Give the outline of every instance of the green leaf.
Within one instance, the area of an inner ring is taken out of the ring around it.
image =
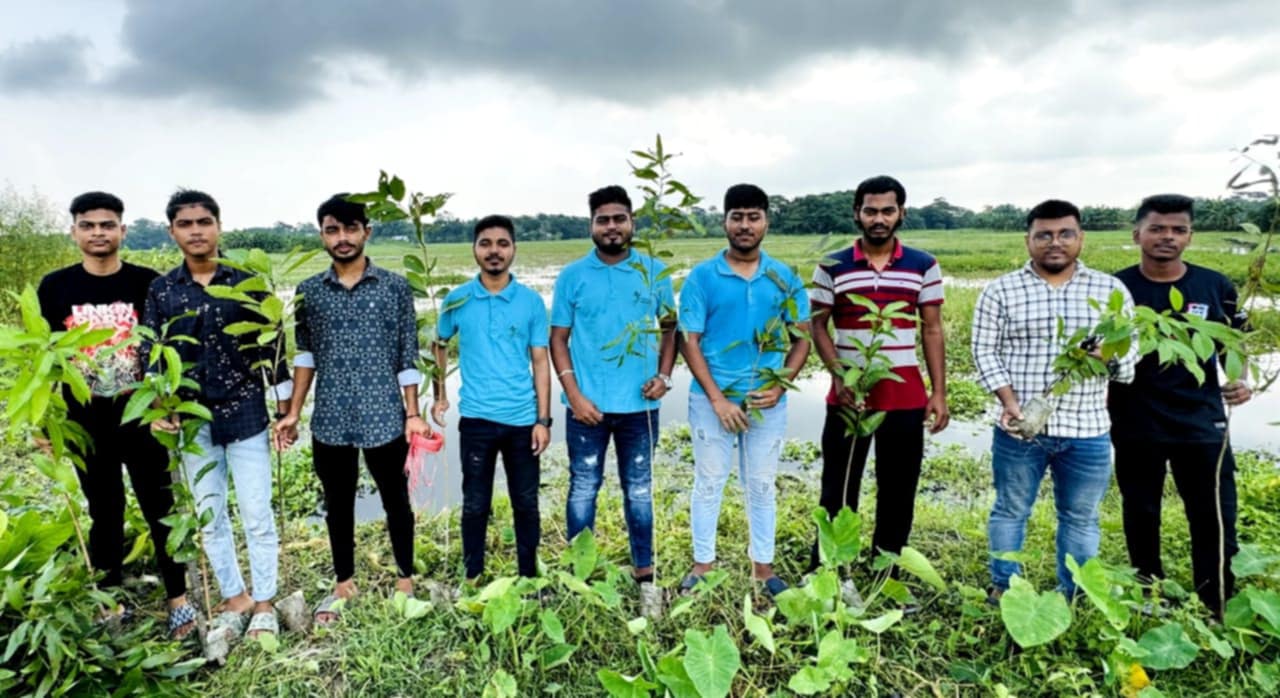
[[[594,536],[590,528],[584,528],[573,540],[568,551],[570,563],[574,574],[578,579],[585,580],[594,570],[597,562],[598,554]]]
[[[644,632],[648,627],[648,617],[640,616],[627,621],[626,626],[629,632],[633,635],[638,635]]]
[[[861,552],[861,517],[849,507],[845,506],[841,508],[833,521],[824,507],[813,508],[812,516],[818,527],[819,550],[822,562],[828,566],[838,566],[853,562]]]
[[[740,656],[737,648],[724,625],[717,625],[710,636],[695,629],[687,629],[685,633],[686,650],[683,663],[690,680],[703,698],[722,698],[729,694],[734,677],[740,668]]]
[[[680,657],[673,654],[662,657],[657,664],[657,675],[658,679],[674,698],[700,698],[698,691],[689,678]]]
[[[1004,592],[1000,599],[1001,616],[1007,630],[1020,647],[1027,648],[1045,644],[1057,638],[1069,628],[1071,621],[1071,610],[1062,594],[1055,591],[1037,592],[1033,586],[1018,575],[1011,577],[1009,589]]]
[[[1123,631],[1128,625],[1130,615],[1127,607],[1112,595],[1113,584],[1105,568],[1098,558],[1091,558],[1083,565],[1079,565],[1072,556],[1066,555],[1066,563],[1077,586],[1084,591],[1089,599],[1104,615],[1110,624],[1117,630]]]
[[[426,274],[426,268],[424,263],[419,255],[413,254],[405,254],[402,260],[403,266],[409,271],[424,275]]]
[[[881,634],[886,631],[901,620],[904,614],[901,609],[895,609],[873,619],[859,621],[860,626],[876,634]]]
[[[596,674],[601,684],[612,698],[647,698],[658,685],[646,681],[642,676],[629,677],[608,669],[599,669]]]
[[[280,646],[278,637],[273,633],[268,633],[264,632],[259,634],[256,639],[260,648],[267,653],[273,654],[277,652]]]
[[[897,566],[920,579],[939,591],[944,591],[948,588],[946,583],[925,556],[913,547],[905,546],[901,551],[896,562]]]
[[[1254,587],[1247,589],[1245,594],[1248,599],[1252,610],[1276,628],[1280,628],[1280,593],[1272,590],[1265,590]]]
[[[547,670],[563,664],[567,663],[577,649],[576,645],[561,643],[553,646],[541,652],[539,659],[539,664],[543,670]]]
[[[1176,312],[1180,312],[1184,306],[1184,297],[1180,290],[1175,286],[1171,285],[1169,291],[1169,299],[1172,310]]]
[[[744,625],[752,637],[771,654],[775,654],[775,646],[773,632],[765,618],[755,614],[752,609],[751,593],[744,594],[743,609]]]
[[[509,591],[485,602],[482,618],[495,636],[504,632],[514,624],[520,614],[521,600],[514,592]]]
[[[224,333],[235,336],[257,332],[272,325],[257,322],[245,321],[240,321],[231,323],[224,327]]]
[[[870,659],[869,653],[859,645],[855,639],[844,637],[839,629],[832,629],[819,641],[818,655],[817,659],[819,667],[835,670],[842,675],[850,663],[864,663]]]
[[[1186,668],[1194,660],[1198,653],[1198,647],[1190,640],[1182,626],[1176,623],[1167,623],[1144,633],[1138,642],[1139,646],[1148,651],[1148,655],[1140,660],[1144,667],[1158,670]]]
[[[832,687],[826,671],[814,666],[805,666],[792,676],[787,685],[788,689],[800,695],[815,695],[826,692]]]
[[[824,612],[824,605],[822,601],[809,595],[806,589],[792,587],[774,597],[774,603],[787,619],[793,624],[810,623],[813,614]]]
[[[502,669],[497,669],[485,686],[482,694],[482,698],[518,698],[519,694],[518,685],[516,681],[509,673]]]
[[[1257,544],[1242,544],[1231,562],[1231,569],[1234,576],[1238,579],[1254,576],[1265,575],[1280,559],[1280,555],[1272,553]]]
[[[566,641],[564,629],[562,623],[554,610],[546,609],[540,615],[540,623],[545,635],[554,642],[563,645]]]

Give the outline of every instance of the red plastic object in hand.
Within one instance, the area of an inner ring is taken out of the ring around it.
[[[438,431],[434,431],[428,436],[423,436],[419,434],[415,434],[411,437],[410,446],[410,451],[419,450],[431,453],[439,452],[442,448],[444,443],[444,437],[442,432]]]

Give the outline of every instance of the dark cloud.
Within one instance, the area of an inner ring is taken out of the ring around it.
[[[83,86],[88,83],[88,70],[86,55],[90,47],[89,41],[81,37],[63,35],[55,37],[43,38],[20,44],[14,44],[0,54],[0,87],[17,92],[36,91]]]

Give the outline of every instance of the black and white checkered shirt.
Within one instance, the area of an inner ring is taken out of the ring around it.
[[[1069,336],[1078,329],[1096,324],[1100,313],[1087,302],[1093,298],[1104,307],[1114,290],[1123,292],[1126,308],[1132,310],[1132,299],[1124,285],[1113,276],[1092,270],[1077,260],[1075,274],[1066,284],[1055,288],[1038,275],[1028,260],[1022,269],[1003,275],[987,286],[979,296],[973,318],[971,346],[981,385],[990,392],[1011,385],[1019,401],[1023,403],[1046,390],[1056,378],[1051,364],[1061,351],[1057,328],[1058,318],[1063,318],[1065,334]],[[1052,437],[1083,438],[1106,434],[1111,426],[1106,406],[1107,378],[1096,378],[1074,385],[1062,396],[1050,399],[1056,407],[1043,433]],[[1136,343],[1128,354],[1120,360],[1113,380],[1124,383],[1132,382],[1138,353]]]

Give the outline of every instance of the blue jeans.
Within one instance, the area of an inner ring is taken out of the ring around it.
[[[589,426],[574,419],[572,411],[566,409],[566,438],[569,458],[570,484],[566,506],[567,536],[571,540],[585,528],[594,528],[597,495],[603,481],[605,456],[612,435],[618,462],[618,472],[624,500],[624,512],[630,545],[632,563],[636,569],[651,567],[653,563],[652,529],[653,523],[651,448],[658,431],[658,410],[630,413],[606,413],[598,425]]]
[[[691,393],[689,397],[689,420],[692,433],[695,464],[693,489],[691,495],[691,528],[695,563],[710,563],[716,560],[717,527],[724,487],[736,462],[746,501],[750,537],[749,554],[753,562],[770,565],[773,561],[776,524],[776,472],[786,424],[786,403],[763,410],[761,419],[752,419],[746,432],[737,435],[724,429],[705,395]]]
[[[212,444],[209,425],[205,424],[196,434],[195,442],[203,451],[202,455],[183,454],[183,471],[199,512],[212,510],[212,519],[202,528],[203,544],[223,599],[232,598],[244,592],[245,587],[238,562],[227,503],[228,478],[234,479],[240,518],[246,535],[249,562],[253,585],[252,597],[256,601],[270,601],[277,593],[279,541],[272,512],[271,461],[266,430],[244,440],[221,446]]]
[[[1028,441],[1016,439],[997,427],[994,434],[992,450],[996,499],[988,523],[990,553],[1020,551],[1024,543],[1027,523],[1046,469],[1050,470],[1058,519],[1056,538],[1057,575],[1060,589],[1070,595],[1075,594],[1075,586],[1064,560],[1069,553],[1080,565],[1097,554],[1100,539],[1099,506],[1111,480],[1110,443],[1107,434],[1085,438],[1071,438],[1040,436]],[[992,558],[989,564],[994,587],[1007,590],[1011,575],[1020,573],[1020,565],[1015,562]]]

